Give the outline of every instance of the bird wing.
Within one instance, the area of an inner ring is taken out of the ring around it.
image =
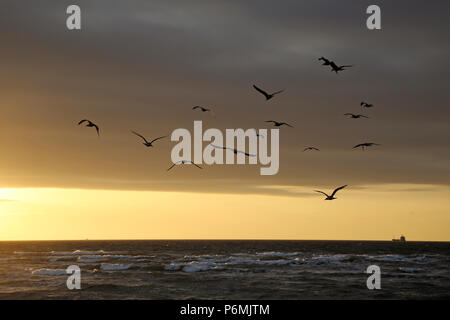
[[[334,197],[335,194],[340,190],[346,187],[348,185],[344,185],[344,186],[339,187],[334,190],[331,196]]]
[[[78,125],[80,125],[85,122],[88,121],[89,123],[89,120],[85,119],[80,121],[79,120]]]
[[[264,122],[270,123],[270,122],[274,124],[275,124],[278,122],[273,120],[269,120]]]
[[[96,128],[96,130],[99,137],[99,127],[95,124],[92,125]]]
[[[225,147],[221,146],[217,146],[213,144],[210,145],[216,148],[223,149],[228,149]],[[231,150],[233,150],[232,148]]]
[[[195,109],[202,108],[199,106],[194,106],[192,109],[194,110]]]
[[[131,130],[132,133],[138,136],[143,139],[147,144],[148,142],[145,137],[140,134],[136,132]]]
[[[281,123],[288,126],[292,128],[294,127],[292,126],[287,123]]]
[[[200,169],[201,169],[203,168],[194,163],[190,161],[189,162]]]
[[[174,163],[171,167],[167,169],[167,171],[171,170],[171,169],[178,164]]]
[[[312,147],[312,149],[319,151],[320,151],[318,148]]]
[[[154,143],[153,142],[166,137],[168,136],[162,136],[157,138],[156,138],[151,141],[150,143]]]
[[[241,153],[247,156],[251,157],[255,157],[257,155],[246,153],[248,152],[238,151],[240,150],[236,150],[235,149],[236,153]]]
[[[269,97],[269,94],[263,90],[259,88],[255,85],[253,85],[254,89],[255,89],[262,94],[267,98]]]
[[[369,118],[369,117],[362,115],[358,115],[361,117],[365,118]]]
[[[338,67],[333,60],[332,62],[331,60],[330,65],[333,69],[337,69]]]
[[[275,95],[283,92],[285,89],[272,93],[272,95]]]
[[[355,148],[363,146],[365,144],[359,144],[353,147],[354,148]]]
[[[354,65],[342,65],[344,66],[340,66],[338,67],[342,69],[345,68],[354,67],[352,66]]]
[[[326,196],[327,197],[329,197],[329,195],[322,191],[316,190],[314,190],[314,191],[322,194]]]
[[[311,150],[309,149],[311,148],[307,147],[302,151],[304,152],[308,150]]]

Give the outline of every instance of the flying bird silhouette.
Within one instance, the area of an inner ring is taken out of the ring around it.
[[[168,136],[162,136],[154,139],[149,142],[145,137],[140,134],[136,132],[131,130],[131,132],[144,140],[144,142],[143,144],[147,147],[153,147],[152,143],[158,140],[166,137]]]
[[[195,106],[191,109],[196,110],[194,109],[199,109],[203,112],[209,112],[212,110],[210,109],[199,106]]]
[[[279,127],[283,125],[289,126],[289,127],[293,128],[293,126],[292,126],[287,123],[283,122],[278,122],[273,120],[269,120],[264,122],[271,122],[275,125],[273,126]]]
[[[348,185],[344,185],[344,186],[339,187],[335,189],[331,195],[329,195],[326,193],[322,191],[316,190],[314,190],[314,191],[322,194],[326,196],[327,197],[323,200],[331,200],[338,199],[334,197],[337,192],[342,189],[346,187]]]
[[[178,165],[187,164],[192,164],[198,168],[201,169],[203,168],[194,163],[190,161],[186,160],[182,160],[180,161],[179,161],[175,163],[170,167],[166,170],[168,171],[171,170],[174,166]]]
[[[247,152],[237,150],[237,149],[228,148],[223,146],[217,146],[213,144],[210,145],[214,147],[215,147],[215,148],[232,150],[235,154],[240,153],[244,154],[249,157],[254,157],[257,155],[247,153]]]
[[[99,127],[94,123],[89,120],[85,119],[80,121],[79,121],[78,125],[80,125],[85,122],[87,122],[86,127],[94,127],[96,129],[98,137],[99,135]]]
[[[360,105],[363,107],[368,108],[373,107],[373,104],[370,104],[365,102],[361,102]]]
[[[314,147],[307,147],[302,151],[304,152],[310,150],[320,151],[318,148]]]
[[[350,118],[356,119],[361,118],[369,118],[369,117],[359,114],[347,113],[343,115],[347,115],[351,117]]]
[[[340,66],[336,65],[332,60],[330,63],[331,69],[332,67],[331,71],[333,72],[333,70],[336,74],[340,71],[342,71],[347,70],[345,69],[351,67],[354,65],[344,65]]]
[[[322,61],[323,61],[323,64],[321,65],[328,66],[326,65],[331,65],[331,62],[333,62],[323,57],[321,57],[317,60]]]
[[[285,90],[282,90],[275,92],[271,94],[270,94],[263,90],[259,88],[255,85],[253,85],[253,88],[265,96],[266,100],[266,101],[271,99],[272,98],[277,94],[281,93]]]
[[[381,144],[373,143],[362,143],[360,144],[359,144],[353,147],[353,149],[360,147],[362,148],[363,151],[365,147],[378,146]]]

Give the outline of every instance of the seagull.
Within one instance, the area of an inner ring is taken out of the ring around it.
[[[85,122],[89,122],[86,125],[86,127],[95,127],[96,130],[99,137],[99,127],[95,124],[89,120],[85,119],[83,120],[82,120],[77,124],[80,125]]]
[[[320,151],[318,148],[314,147],[307,147],[302,151],[304,152],[310,150]]]
[[[331,64],[332,61],[329,60],[323,57],[321,57],[317,60],[322,61],[323,61],[323,64],[322,65],[326,66]]]
[[[212,110],[210,109],[199,106],[195,106],[191,109],[196,110],[194,109],[199,109],[203,112],[209,112]]]
[[[277,94],[281,93],[285,90],[282,90],[275,92],[271,94],[269,94],[263,90],[259,88],[255,85],[253,85],[254,90],[255,89],[259,92],[265,96],[266,100],[266,101],[271,99],[272,98]]]
[[[360,105],[363,107],[368,108],[373,107],[373,104],[370,104],[365,102],[361,102]]]
[[[269,120],[264,122],[271,122],[275,125],[273,126],[279,127],[283,125],[289,126],[289,127],[293,128],[292,126],[287,123],[283,122],[278,122],[273,120]]]
[[[357,119],[362,117],[363,118],[370,118],[368,117],[360,114],[356,114],[356,115],[352,113],[347,113],[343,115],[347,115],[351,117],[349,118]]]
[[[143,144],[147,147],[153,147],[153,142],[155,142],[155,141],[166,137],[168,136],[162,136],[154,139],[149,142],[145,137],[140,134],[136,132],[131,130],[131,132],[144,140],[144,142]]]
[[[182,164],[189,164],[187,163],[195,165],[197,168],[201,169],[203,168],[194,163],[190,161],[184,160],[180,160],[182,161],[179,161],[175,163],[169,168],[168,167],[167,171],[171,170],[174,166]]]
[[[378,146],[381,144],[373,143],[362,143],[360,144],[359,144],[353,147],[353,149],[360,147],[362,148],[363,151],[365,147]]]
[[[329,195],[324,192],[317,190],[313,190],[316,192],[324,194],[327,197],[323,200],[331,200],[338,199],[333,196],[340,190],[346,187],[348,185],[344,185],[344,186],[339,187],[335,189],[331,195]]]
[[[331,71],[333,71],[337,74],[339,71],[343,71],[347,69],[344,68],[348,68],[353,66],[352,65],[348,65],[338,66],[332,61],[331,60],[330,65],[332,69]]]
[[[232,150],[235,154],[240,153],[244,154],[249,157],[254,157],[257,155],[247,153],[242,151],[240,151],[236,149],[229,148],[221,146],[217,146],[213,144],[210,145],[216,148],[223,149],[227,149]]]

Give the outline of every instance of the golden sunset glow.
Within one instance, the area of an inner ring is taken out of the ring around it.
[[[338,201],[323,201],[321,195],[312,193],[310,189],[278,186],[290,190],[291,196],[243,195],[207,193],[57,189],[30,188],[26,189],[0,189],[1,197],[12,201],[0,201],[1,217],[0,230],[1,240],[90,239],[347,239],[388,240],[402,233],[408,235],[409,240],[450,240],[448,209],[450,205],[450,189],[443,186],[381,185],[368,187],[370,192],[363,189],[347,190],[341,194]],[[310,192],[310,197],[295,197],[296,192]],[[411,189],[420,188],[420,192]]]
[[[125,2],[83,1],[86,25],[79,30],[68,30],[65,23],[67,4],[48,3],[25,10],[13,0],[0,12],[0,37],[2,41],[0,83],[0,240],[79,239],[349,239],[388,240],[404,234],[408,240],[450,240],[450,214],[449,91],[444,80],[448,55],[445,19],[437,16],[446,10],[439,10],[422,24],[411,25],[401,5],[391,12],[396,16],[383,22],[383,30],[368,30],[364,22],[367,6],[361,2],[345,6],[332,3],[312,4],[305,1],[292,2],[287,6],[266,6],[244,2],[170,2],[139,1],[135,6]],[[202,129],[273,129],[275,123],[286,122],[293,126],[279,126],[279,172],[274,175],[260,175],[261,165],[202,165],[202,170],[188,165],[166,170],[172,165],[171,152],[177,142],[170,140],[175,129],[185,129],[193,134],[194,121],[202,121]],[[327,201],[314,189],[329,192],[342,185],[349,185],[337,194],[337,200]],[[352,65],[336,74],[320,58],[335,59],[339,65]],[[148,148],[134,131],[148,138],[164,137]],[[268,100],[253,85],[278,95]],[[362,143],[377,143],[368,149],[353,148]],[[85,126],[84,118],[94,122],[100,129]],[[214,112],[203,112],[194,105],[209,108]],[[321,150],[303,151],[309,145]],[[370,109],[360,102],[370,102]],[[352,118],[349,114],[365,116]]]

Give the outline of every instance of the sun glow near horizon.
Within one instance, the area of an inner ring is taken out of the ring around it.
[[[315,194],[310,187],[276,186],[266,186],[272,189],[286,189],[292,196],[256,194],[201,193],[150,191],[99,190],[50,188],[0,188],[0,240],[140,239],[270,239],[389,240],[394,236],[405,234],[408,240],[439,241],[450,241],[448,209],[450,205],[450,188],[444,186],[422,185],[398,185],[378,185],[349,188],[339,194],[336,201],[323,201],[322,195]]]

